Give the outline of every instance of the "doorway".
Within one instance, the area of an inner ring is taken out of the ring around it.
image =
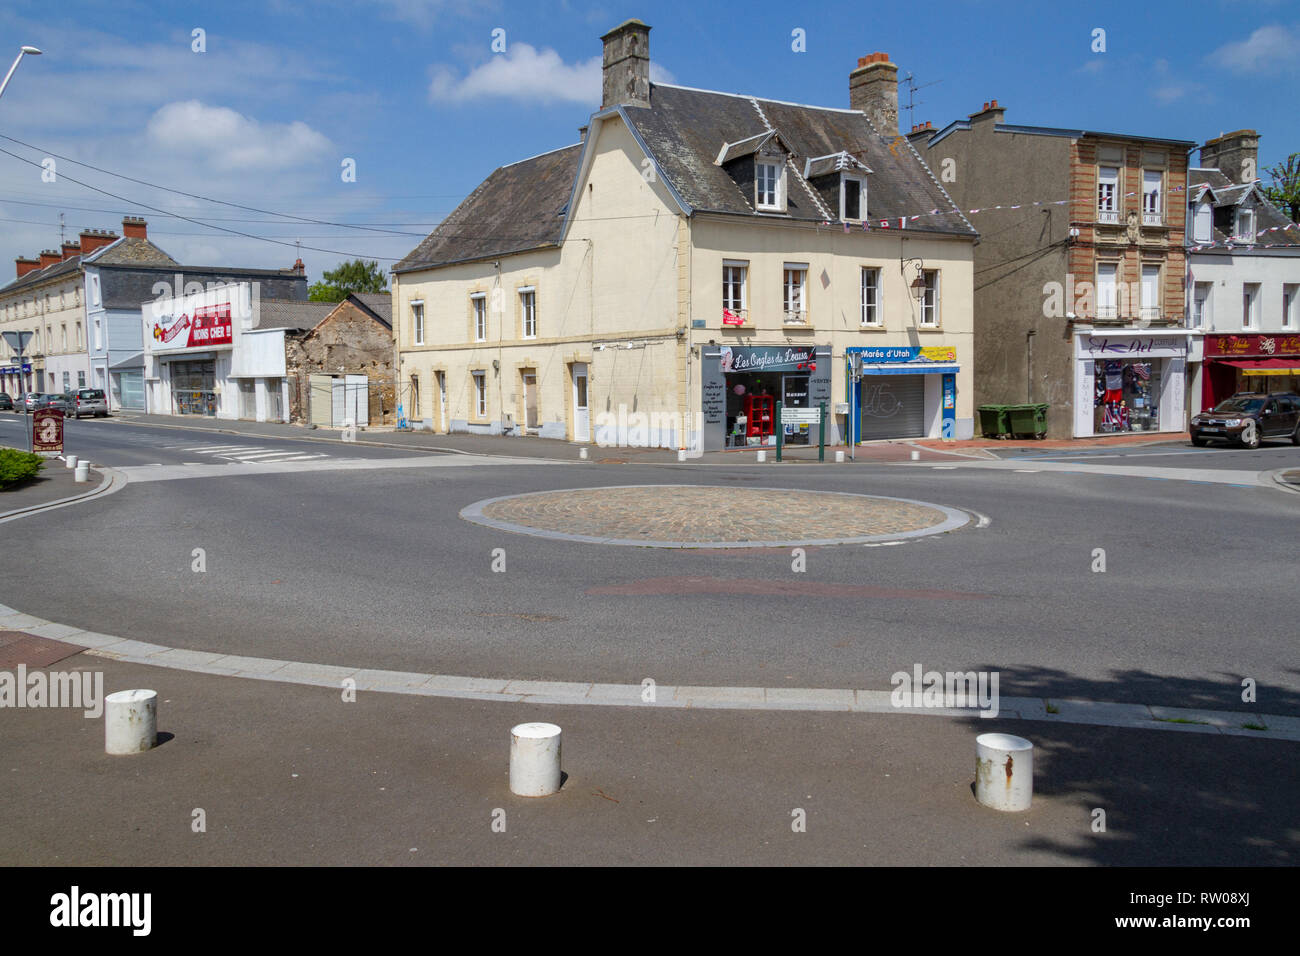
[[[523,371],[522,376],[524,395],[525,414],[524,419],[525,429],[534,431],[538,429],[538,408],[537,379],[535,371]]]
[[[572,368],[572,387],[573,391],[574,427],[573,441],[578,442],[590,442],[590,423],[588,397],[588,372],[586,363],[573,363]]]

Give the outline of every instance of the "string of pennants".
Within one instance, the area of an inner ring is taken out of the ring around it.
[[[1189,252],[1193,252],[1218,247],[1232,248],[1236,246],[1248,246],[1259,248],[1294,247],[1297,243],[1259,243],[1253,240],[1268,233],[1296,229],[1300,230],[1300,223],[1289,222],[1284,226],[1273,226],[1256,232],[1253,237],[1235,236],[1228,239],[1202,243],[1187,248]]]

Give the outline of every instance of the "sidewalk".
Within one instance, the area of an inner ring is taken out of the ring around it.
[[[66,468],[63,459],[53,458],[48,460],[35,478],[0,492],[0,517],[72,497],[95,492],[99,487],[103,477],[101,471],[91,468],[88,482],[76,483],[74,470]]]
[[[355,443],[420,451],[566,460],[577,460],[585,447],[591,462],[611,464],[632,463],[677,463],[677,451],[659,448],[609,447],[543,438],[459,433],[445,434],[422,431],[398,431],[389,426],[358,430]],[[854,451],[843,445],[825,447],[825,461],[834,464],[836,451],[845,451],[846,458],[865,463],[888,463],[915,460],[941,463],[954,457],[985,459],[1001,457],[993,452],[1090,448],[1114,445],[1134,445],[1189,441],[1188,434],[1151,433],[1076,440],[1026,441],[909,439],[861,444]],[[120,422],[198,429],[273,438],[340,442],[341,430],[300,425],[238,421],[200,417],[118,413],[113,417]],[[686,462],[700,461],[710,464],[746,464],[756,462],[758,447],[707,452]],[[785,446],[782,458],[791,463],[817,463],[819,449],[815,446]],[[765,449],[768,462],[775,462],[775,446]]]

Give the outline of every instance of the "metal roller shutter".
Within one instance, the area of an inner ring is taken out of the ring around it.
[[[863,376],[860,386],[860,440],[924,437],[924,374]]]

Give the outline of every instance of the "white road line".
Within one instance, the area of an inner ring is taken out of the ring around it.
[[[281,450],[273,450],[269,451],[244,453],[229,453],[219,456],[230,458],[241,461],[246,461],[258,459],[283,459],[287,455],[292,455],[292,453]]]

